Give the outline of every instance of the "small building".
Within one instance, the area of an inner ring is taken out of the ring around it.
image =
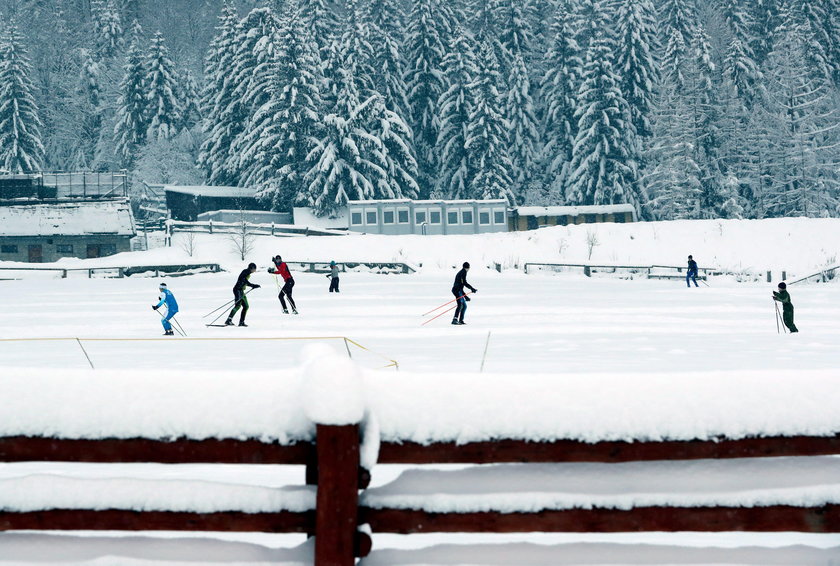
[[[477,234],[508,231],[507,212],[507,203],[504,199],[494,200],[406,200],[395,200],[349,201],[347,205],[348,227],[350,231],[373,234],[400,235],[406,234],[429,235]]]
[[[136,234],[131,208],[128,199],[101,201],[82,201],[45,204],[25,204],[0,206],[0,261],[10,261],[35,263],[52,262],[64,257],[89,258],[103,257],[130,250],[130,241]]]
[[[199,214],[221,210],[270,211],[270,202],[259,201],[256,197],[256,189],[245,187],[215,186],[187,186],[163,185],[163,190],[165,194],[166,205],[171,218],[175,220],[193,222],[197,220]]]
[[[519,231],[532,230],[547,226],[561,226],[591,223],[613,222],[618,223],[633,222],[637,221],[635,208],[630,204],[619,204],[615,205],[573,206],[550,206],[546,207],[534,206],[517,207],[513,209],[509,221],[511,231]]]

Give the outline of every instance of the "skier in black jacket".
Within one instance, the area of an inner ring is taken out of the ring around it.
[[[249,278],[256,270],[256,264],[250,263],[248,267],[241,272],[233,289],[235,304],[224,325],[230,326],[234,324],[232,320],[239,308],[243,308],[240,317],[239,326],[246,327],[245,320],[249,307],[249,305],[245,291],[246,286],[259,289],[260,285],[250,283]]]
[[[465,293],[464,288],[468,288],[474,293],[478,291],[467,282],[467,273],[470,268],[469,262],[464,262],[461,270],[457,273],[452,290],[453,295],[456,296],[457,304],[454,316],[451,325],[465,325],[464,318],[467,307],[467,301],[471,301]]]

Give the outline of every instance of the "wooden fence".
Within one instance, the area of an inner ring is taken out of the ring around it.
[[[231,234],[235,235],[244,233],[255,236],[272,236],[281,237],[304,236],[340,236],[347,235],[348,231],[317,228],[295,225],[290,225],[270,223],[266,224],[244,222],[234,222],[204,221],[190,222],[170,220],[166,222],[168,232],[170,237],[175,233]]]
[[[85,273],[89,279],[97,274],[105,277],[120,278],[138,274],[145,274],[157,276],[163,274],[170,277],[174,277],[209,272],[214,273],[222,271],[220,265],[213,263],[198,264],[156,265],[91,267],[83,268],[22,267],[0,267],[0,272],[54,272],[59,274],[62,279],[73,273]]]
[[[360,433],[358,425],[317,425],[316,440],[289,445],[234,439],[161,441],[141,438],[88,440],[22,437],[0,437],[0,462],[47,461],[108,463],[159,462],[169,464],[206,463],[233,464],[298,464],[306,467],[305,482],[316,490],[316,508],[304,511],[198,513],[166,511],[48,509],[32,512],[0,511],[0,530],[244,531],[274,533],[307,533],[315,536],[315,566],[348,566],[369,553],[375,533],[525,532],[753,531],[758,532],[797,531],[811,533],[840,533],[840,505],[803,506],[777,505],[732,507],[714,506],[651,506],[620,509],[601,507],[513,512],[496,511],[436,513],[420,509],[365,507],[363,494],[370,481],[370,473],[360,467]],[[614,441],[590,443],[573,440],[534,442],[510,439],[487,442],[422,444],[394,441],[380,444],[378,464],[466,464],[598,462],[611,464],[654,461],[840,455],[840,435],[821,437],[806,436],[647,442]],[[367,523],[373,536],[358,528]]]

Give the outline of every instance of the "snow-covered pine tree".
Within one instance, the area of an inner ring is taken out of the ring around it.
[[[577,132],[577,122],[575,118],[579,80],[583,65],[580,49],[574,37],[573,26],[573,19],[569,0],[561,0],[551,28],[552,38],[545,59],[546,70],[541,83],[541,97],[545,106],[543,132],[543,159],[550,202],[561,203],[565,198],[565,186],[573,145]]]
[[[579,105],[575,115],[578,119],[578,133],[574,144],[566,194],[569,203],[579,205],[596,205],[629,203],[638,208],[641,204],[637,184],[637,167],[636,144],[628,105],[622,94],[619,84],[620,79],[613,69],[612,64],[613,43],[602,30],[594,35],[587,51],[578,97]]]
[[[44,149],[41,139],[41,125],[31,77],[31,65],[20,33],[15,22],[10,22],[0,38],[0,167],[14,173],[40,172],[44,159]]]
[[[407,124],[399,115],[388,108],[382,95],[374,93],[372,101],[368,108],[369,118],[368,118],[370,134],[381,141],[385,167],[384,183],[380,182],[377,187],[377,191],[374,198],[381,199],[398,199],[403,198],[416,199],[419,194],[419,187],[417,183],[417,164],[411,145],[411,132]]]
[[[643,208],[645,217],[660,220],[691,219],[700,217],[700,203],[702,194],[701,171],[694,159],[695,153],[690,129],[687,127],[689,111],[687,100],[680,94],[673,77],[664,77],[657,90],[654,106],[652,143],[645,156],[646,168],[642,180],[648,201]]]
[[[253,166],[244,160],[244,156],[251,155],[246,138],[254,115],[269,99],[274,80],[275,57],[278,49],[277,40],[277,32],[280,27],[280,22],[269,7],[254,8],[238,25],[235,41],[236,48],[231,63],[230,73],[233,84],[232,98],[228,102],[230,115],[239,114],[243,120],[230,126],[229,133],[231,141],[227,151],[227,159],[224,166],[237,183],[241,183],[242,172]]]
[[[145,64],[147,75],[143,83],[146,88],[146,95],[148,103],[148,126],[147,139],[160,141],[172,139],[179,132],[182,121],[182,110],[176,94],[178,86],[174,64],[170,58],[161,32],[157,32],[152,39],[149,54]]]
[[[334,0],[298,0],[300,13],[304,24],[309,30],[309,35],[319,51],[319,60],[326,62],[328,58],[328,52],[331,42],[340,34],[341,26]]]
[[[177,95],[178,94],[179,105],[182,110],[181,115],[182,121],[180,125],[180,129],[191,129],[200,122],[202,117],[201,110],[201,96],[199,87],[191,70],[188,69],[180,73]]]
[[[778,0],[752,0],[751,13],[752,19],[754,23],[751,46],[756,63],[761,66],[773,47],[774,38],[777,28],[781,25],[780,14],[780,10],[782,3]]]
[[[387,109],[397,113],[408,124],[410,114],[405,74],[406,62],[402,52],[403,34],[402,22],[403,16],[399,5],[393,0],[373,0],[369,5],[366,14],[366,21],[369,28],[372,62],[373,88],[384,97]]]
[[[509,86],[506,97],[505,114],[509,126],[510,144],[509,154],[512,164],[511,175],[514,182],[512,190],[518,202],[522,203],[532,181],[535,177],[540,151],[539,130],[534,101],[531,92],[531,86],[525,61],[522,53],[516,52],[513,58]]]
[[[492,40],[486,39],[480,45],[478,74],[470,87],[474,97],[474,106],[470,113],[465,146],[469,154],[469,161],[475,168],[476,173],[469,191],[469,197],[477,199],[506,199],[512,206],[516,201],[513,193],[512,166],[509,154],[509,126],[504,117],[504,103],[497,87],[501,81]]]
[[[89,169],[93,161],[97,144],[101,133],[103,121],[102,71],[100,63],[94,59],[93,53],[88,49],[82,49],[79,54],[81,59],[81,73],[75,97],[77,108],[76,120],[78,120],[79,136],[76,149],[76,156],[73,160],[74,167],[78,169]]]
[[[526,63],[530,61],[532,44],[534,40],[531,28],[531,19],[527,11],[532,7],[528,0],[499,0],[497,15],[497,20],[500,26],[500,34],[499,39],[502,45],[511,55],[511,59],[515,57],[517,53],[522,55],[523,59]]]
[[[296,12],[281,21],[281,28],[278,34],[278,50],[270,100],[256,112],[246,139],[249,154],[242,157],[251,166],[244,171],[243,184],[260,188],[260,199],[269,200],[273,210],[290,211],[303,185],[303,178],[308,170],[306,159],[309,153],[315,146],[322,133],[322,105],[320,97],[321,68],[316,45],[309,38],[309,27],[302,25],[300,14]]]
[[[459,27],[443,61],[444,79],[449,88],[442,94],[438,104],[440,129],[437,142],[440,153],[440,171],[434,193],[435,198],[460,199],[467,198],[476,172],[470,161],[469,154],[466,147],[467,130],[474,105],[472,85],[478,73],[474,36],[463,27]]]
[[[751,9],[751,0],[722,0],[721,5],[721,12],[731,34],[733,39],[737,39],[742,45],[742,50],[752,58],[754,55],[752,47],[754,39],[753,32],[756,26]]]
[[[651,107],[655,86],[658,82],[658,74],[659,68],[653,56],[657,46],[657,34],[654,8],[651,0],[621,0],[617,11],[618,27],[618,38],[616,62],[616,71],[621,78],[621,90],[630,107],[631,119],[637,135],[641,139],[649,138],[652,134],[650,120]]]
[[[764,91],[763,77],[749,50],[737,37],[733,37],[729,44],[723,63],[723,76],[731,87],[735,96],[740,99],[747,109],[751,108],[754,99],[761,98]]]
[[[794,21],[784,21],[783,25],[789,28],[795,25],[799,27],[801,36],[805,41],[805,52],[807,61],[812,68],[816,69],[829,80],[833,80],[834,72],[830,52],[833,39],[830,35],[831,29],[826,29],[826,0],[801,0],[793,4],[784,6],[781,17],[785,20],[792,19]]]
[[[333,214],[350,200],[373,200],[387,181],[387,166],[383,144],[378,138],[369,133],[371,107],[379,95],[373,95],[346,115],[328,114],[324,119],[324,134],[307,156],[309,168],[304,178],[304,187],[299,196],[298,202],[314,209],[315,214],[322,216]],[[342,81],[348,91],[353,89],[353,80],[347,79]]]
[[[116,108],[116,122],[114,132],[116,145],[115,149],[124,167],[130,167],[134,161],[140,148],[146,142],[149,123],[149,101],[147,97],[147,86],[145,82],[148,75],[145,60],[141,52],[140,43],[142,39],[142,30],[136,22],[131,33],[132,38],[123,71],[123,77],[120,83],[119,92]]]
[[[106,0],[108,1],[91,2],[91,8],[93,15],[95,40],[98,54],[102,58],[110,58],[116,56],[123,46],[123,29],[119,6],[114,0]]]
[[[682,44],[687,46],[691,44],[692,39],[697,22],[697,18],[695,0],[663,0],[659,11],[660,22],[659,27],[663,40],[663,44],[670,42],[673,33],[678,34]]]
[[[370,34],[369,25],[362,18],[356,0],[345,0],[346,18],[341,36],[340,49],[340,58],[345,69],[356,83],[356,89],[362,99],[366,99],[375,92],[374,83],[374,77],[376,73],[373,66],[373,48],[370,42]]]
[[[840,176],[837,171],[840,160],[840,117],[836,95],[822,69],[810,67],[808,58],[809,26],[804,22],[787,21],[777,32],[776,42],[773,50],[768,57],[764,71],[768,86],[768,96],[759,125],[763,128],[762,136],[767,158],[767,182],[762,186],[764,207],[770,216],[821,216],[837,214],[840,190]]]
[[[229,146],[240,124],[245,118],[241,104],[232,96],[236,86],[230,74],[236,47],[236,36],[239,19],[231,2],[225,2],[218,20],[217,33],[210,45],[205,64],[205,85],[201,101],[203,119],[203,129],[206,135],[199,152],[198,161],[199,167],[204,170],[210,183],[222,185],[235,184],[234,176],[226,167]]]
[[[413,132],[418,164],[418,180],[421,198],[427,198],[434,187],[438,171],[438,157],[436,147],[439,130],[437,104],[446,87],[441,70],[446,49],[441,36],[448,34],[447,24],[439,16],[439,0],[416,0],[413,5],[406,34],[405,50],[408,63],[405,76],[411,113],[411,127]]]

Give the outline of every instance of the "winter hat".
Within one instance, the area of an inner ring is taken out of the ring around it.
[[[255,263],[249,263],[248,267],[249,269],[253,269],[255,270],[257,266],[256,265]]]
[[[159,287],[164,288],[168,287],[166,286],[168,285],[164,282],[161,282],[159,285]]]
[[[336,264],[336,262],[335,261],[331,261],[330,264],[330,266],[335,266]]]
[[[464,262],[463,264],[463,268],[470,268],[470,266],[469,262]]]
[[[688,255],[688,259],[693,259],[692,255]]]
[[[783,290],[786,289],[786,283],[782,282],[781,281],[778,285],[778,288]]]

